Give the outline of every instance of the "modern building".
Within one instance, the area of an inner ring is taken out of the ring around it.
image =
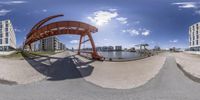
[[[64,44],[60,42],[57,44],[59,44],[58,47],[59,45],[58,50],[65,50],[66,49],[65,44]]]
[[[39,50],[40,46],[39,48],[40,44],[39,46],[40,42],[38,41],[31,44],[31,51],[39,51],[40,49]]]
[[[102,51],[102,47],[96,47],[97,52],[98,51]]]
[[[108,51],[113,51],[114,49],[114,47],[112,46],[108,46]]]
[[[100,47],[96,47],[96,50],[99,51],[122,51],[122,46],[115,46],[115,48],[114,50],[114,46],[104,46]]]
[[[115,50],[118,51],[122,51],[122,46],[115,46]]]
[[[197,23],[196,23],[190,26],[189,29],[189,46],[190,50],[195,51],[200,51],[200,22],[199,22]]]
[[[107,46],[103,46],[102,49],[102,51],[108,51],[108,47]]]
[[[54,51],[65,50],[66,48],[64,44],[60,42],[58,38],[55,36],[51,36],[53,37],[50,37],[40,40],[39,47],[39,51]]]
[[[5,21],[0,21],[0,51],[11,51],[16,49],[16,38],[14,30],[12,24],[10,20],[3,20]]]

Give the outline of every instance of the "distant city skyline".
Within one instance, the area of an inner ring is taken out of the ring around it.
[[[188,1],[190,0],[169,0],[125,0],[127,1],[121,0],[92,0],[55,0],[57,1],[43,0],[39,1],[33,0],[25,0],[21,1],[17,0],[0,0],[0,20],[10,19],[12,22],[15,30],[17,41],[18,48],[23,42],[26,35],[34,25],[39,21],[49,16],[57,14],[62,14],[66,15],[62,18],[57,19],[60,20],[75,20],[85,22],[93,25],[99,28],[99,32],[93,34],[96,46],[110,46],[121,45],[125,48],[129,48],[134,46],[136,44],[149,43],[151,47],[158,45],[162,48],[169,48],[174,46],[182,48],[189,48],[188,36],[189,26],[200,21],[200,2],[197,0]],[[58,36],[58,38],[69,48],[78,46],[79,36],[66,35]]]

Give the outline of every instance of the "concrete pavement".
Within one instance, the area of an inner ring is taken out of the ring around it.
[[[150,57],[143,59],[133,61],[123,62],[109,62],[105,61],[103,62],[95,61],[90,63],[89,65],[93,67],[94,67],[94,69],[91,74],[83,78],[87,81],[102,87],[105,88],[124,89],[129,89],[133,88],[138,87],[144,84],[150,80],[158,74],[161,68],[162,68],[166,58],[166,54],[164,53],[162,54],[161,54]],[[84,58],[77,55],[76,57],[77,57],[83,61],[87,61],[88,62],[89,60]],[[80,70],[81,74],[85,74],[85,70],[84,72]]]
[[[3,81],[4,80],[10,81],[12,83],[25,84],[35,82],[41,80],[42,80],[46,77],[45,76],[41,74],[32,67],[27,61],[23,60],[16,59],[18,60],[5,58],[0,58],[0,79],[3,79],[2,82],[0,81],[1,84]]]
[[[173,56],[168,56],[163,67],[157,76],[144,85],[133,89],[122,90],[112,89],[106,89],[87,82],[82,78],[73,78],[64,80],[56,81],[43,81],[35,83],[23,85],[16,85],[10,86],[4,85],[0,85],[0,100],[56,100],[110,100],[199,100],[200,96],[200,84],[196,82],[191,81],[189,78],[185,77],[182,71],[178,69],[175,59]],[[65,70],[72,70],[68,72],[74,75],[74,73],[78,74],[78,70],[77,69],[73,69],[69,67],[65,67],[68,68]],[[62,59],[63,63],[68,60],[66,59]]]
[[[195,81],[196,79],[196,81],[200,81],[200,56],[198,55],[194,55],[186,53],[176,53],[172,54],[176,57],[176,60],[179,65],[183,70],[183,72],[184,70],[187,75],[188,73],[188,76],[192,78],[192,77],[194,78],[196,77]]]

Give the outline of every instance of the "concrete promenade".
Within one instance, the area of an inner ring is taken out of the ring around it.
[[[90,66],[94,67],[94,69],[90,76],[84,77],[86,81],[87,81],[102,87],[105,88],[125,89],[135,88],[144,84],[150,80],[157,75],[160,70],[163,66],[164,62],[165,62],[166,54],[160,54],[155,56],[154,56],[143,59],[133,61],[123,62],[108,62],[106,61],[102,62],[96,61],[89,64]],[[86,62],[90,62],[90,60],[84,58],[79,56],[75,56],[77,57],[83,61]],[[81,74],[84,74],[85,71],[81,71],[80,69]]]
[[[46,77],[44,76],[37,71],[25,60],[14,59],[0,58],[0,78],[1,80],[5,80],[13,82],[19,84],[25,84],[38,81],[41,80],[42,80]]]
[[[41,57],[37,57],[33,59],[17,59],[1,58],[0,56],[0,80],[6,80],[11,82],[13,83],[22,84],[26,84],[39,81],[46,79],[47,79],[52,75],[46,75],[49,74],[53,74],[53,72],[51,73],[49,72],[54,70],[55,66],[59,66],[60,65],[54,62],[58,62],[61,58],[62,59],[70,55],[66,52],[64,53],[60,53],[53,55],[49,57],[44,57],[46,56]],[[1,81],[0,82],[1,84]]]
[[[57,81],[43,81],[35,83],[23,85],[15,85],[11,86],[5,85],[0,85],[0,99],[3,100],[48,100],[85,100],[139,100],[199,100],[200,94],[199,89],[200,91],[200,84],[196,82],[194,82],[185,76],[184,75],[182,71],[178,69],[176,62],[174,57],[170,54],[172,56],[168,56],[163,67],[157,76],[144,85],[136,88],[124,90],[112,89],[107,89],[96,86],[87,82],[82,78],[78,78],[68,79]],[[75,74],[74,73],[78,74],[78,70],[72,70],[72,68],[66,66],[67,69],[70,70],[71,74]],[[67,64],[68,59],[63,59],[64,64]]]
[[[113,89],[103,88],[86,81],[82,78],[87,76],[83,76],[79,73],[80,69],[76,68],[78,66],[74,66],[68,61],[75,61],[68,57],[66,57],[61,59],[55,60],[54,64],[56,71],[52,72],[51,77],[54,77],[52,80],[52,78],[38,82],[30,83],[32,84],[16,85],[6,85],[0,84],[0,100],[95,100],[152,100],[199,100],[200,96],[200,83],[193,81],[184,74],[177,66],[175,58],[173,54],[168,53],[166,56],[167,57],[163,67],[160,71],[155,77],[145,84],[139,87],[130,89]],[[86,63],[82,68],[82,70],[88,71]],[[67,76],[60,79],[57,78],[53,75]],[[64,52],[59,55],[66,56]],[[90,75],[91,73],[87,74]],[[68,65],[71,64],[71,66]],[[92,62],[87,62],[90,63]],[[91,70],[93,69],[88,69]]]
[[[179,65],[183,70],[184,71],[186,71],[184,72],[190,76],[188,77],[194,78],[196,77],[195,81],[200,81],[200,55],[185,53],[176,53],[172,54],[176,57],[176,60]]]

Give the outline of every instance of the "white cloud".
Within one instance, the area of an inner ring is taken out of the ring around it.
[[[4,4],[8,5],[17,4],[27,3],[27,1],[0,1],[0,4]]]
[[[200,15],[200,2],[179,2],[175,3],[172,3],[172,5],[176,5],[179,7],[177,8],[184,9],[193,9],[195,14],[196,14]]]
[[[118,15],[118,13],[114,10],[110,11],[110,10],[106,11],[98,11],[94,12],[92,18],[91,16],[87,17],[88,19],[97,25],[102,26],[100,25],[108,24],[112,19],[117,17]]]
[[[200,15],[200,10],[196,10],[195,13]]]
[[[196,2],[179,2],[175,3],[171,3],[174,5],[178,5],[179,8],[198,8],[198,3]]]
[[[155,41],[151,41],[150,44],[155,44]]]
[[[71,40],[70,42],[71,44],[75,44],[79,43],[79,40]]]
[[[195,12],[193,13],[200,15],[200,2],[179,2],[175,3],[173,3],[171,4],[176,5],[181,9],[179,10],[184,9],[191,9]]]
[[[47,9],[43,9],[42,12],[47,12],[48,10]]]
[[[127,18],[123,17],[119,17],[115,19],[117,20],[122,24],[127,24]]]
[[[22,32],[22,30],[15,28],[14,31],[17,32]]]
[[[172,43],[177,43],[179,41],[176,39],[168,41]]]
[[[112,12],[114,12],[118,10],[116,9],[111,8],[111,9],[108,10]]]
[[[139,28],[141,29],[135,30],[137,29],[132,29],[122,30],[123,33],[129,33],[131,36],[135,36],[140,35],[146,36],[150,35],[150,30]]]
[[[8,13],[12,11],[11,10],[3,9],[1,9],[0,12],[0,16],[4,16]]]
[[[138,30],[132,29],[128,29],[126,30],[122,30],[122,32],[127,33],[128,33],[132,36],[135,36],[140,34]]]
[[[140,24],[140,21],[135,21],[134,24]]]
[[[27,29],[23,29],[15,28],[14,31],[17,32],[25,32],[26,30]]]
[[[148,36],[150,34],[150,30],[148,30],[144,29],[142,33],[141,34],[141,35]]]
[[[127,20],[129,19],[125,17],[121,17],[118,12],[117,9],[109,9],[107,10],[100,10],[93,13],[92,16],[88,16],[87,19],[88,19],[92,22],[99,26],[107,24],[113,20],[119,21],[122,25],[123,24],[129,25]]]

